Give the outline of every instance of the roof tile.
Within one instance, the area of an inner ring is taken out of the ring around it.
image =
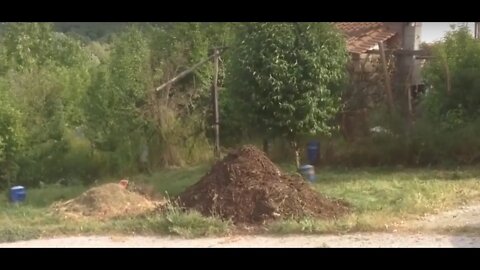
[[[357,53],[363,53],[372,48],[379,42],[382,42],[387,40],[394,36],[396,32],[388,28],[384,23],[380,22],[340,22],[335,24],[336,27],[345,34],[347,41],[347,48],[350,52]]]

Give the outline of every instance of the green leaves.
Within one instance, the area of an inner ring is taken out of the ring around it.
[[[480,72],[480,43],[474,39],[467,28],[462,28],[449,32],[445,37],[443,41],[438,43],[433,46],[432,51],[434,58],[428,62],[424,70],[424,74],[427,84],[431,86],[431,90],[426,96],[424,103],[430,118],[432,119],[454,123],[462,119],[452,120],[453,118],[472,119],[479,116],[480,92],[480,79],[478,75]]]
[[[229,66],[229,90],[238,101],[248,104],[252,112],[250,120],[265,131],[269,130],[276,135],[296,136],[300,134],[328,133],[329,129],[327,122],[335,113],[339,105],[338,100],[339,89],[335,87],[344,78],[347,55],[343,39],[330,25],[322,23],[253,23],[242,26],[237,33],[236,48],[232,54],[232,60]]]
[[[49,65],[54,65],[66,67],[71,67],[80,65],[85,63],[87,58],[81,47],[80,42],[73,39],[62,33],[58,33],[54,32],[51,24],[47,23],[9,23],[7,26],[3,36],[3,44],[5,47],[6,58],[10,67],[16,70],[28,70],[37,67]]]
[[[10,127],[4,131],[0,131],[0,136],[5,136],[2,140],[4,145],[9,137],[8,145],[15,145],[5,152],[12,153],[7,160],[9,164],[1,167],[5,170],[2,175],[8,175],[10,180],[17,178],[23,183],[28,184],[40,179],[54,181],[58,180],[58,176],[63,173],[61,163],[55,166],[51,165],[60,161],[68,150],[64,135],[67,130],[77,128],[84,123],[83,111],[80,103],[90,82],[89,68],[94,64],[91,60],[79,41],[63,34],[54,32],[50,23],[9,23],[2,35],[0,45],[0,56],[4,62],[1,68],[3,94],[8,97],[9,105],[1,106],[5,109],[10,108],[8,115],[5,110],[0,120],[0,124]],[[18,176],[15,171],[15,165],[19,165]]]
[[[16,172],[15,159],[16,155],[20,152],[22,147],[24,144],[24,130],[21,124],[21,112],[12,105],[12,100],[8,92],[5,91],[3,81],[0,85],[0,186],[3,186],[15,178],[14,172]]]
[[[113,41],[109,59],[104,59],[105,63],[98,66],[92,73],[92,82],[85,95],[84,105],[87,122],[87,136],[95,145],[99,149],[103,151],[116,151],[120,149],[127,149],[128,154],[124,153],[125,159],[130,159],[131,144],[141,138],[146,120],[142,116],[140,108],[145,102],[147,93],[152,90],[150,63],[150,50],[148,40],[138,28],[131,27],[117,36]]]

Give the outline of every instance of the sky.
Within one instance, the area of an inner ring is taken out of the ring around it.
[[[422,25],[422,42],[426,42],[428,43],[436,41],[441,40],[445,33],[450,30],[450,25],[454,24],[458,25],[465,24],[462,22],[423,22]],[[473,34],[474,23],[472,22],[468,22],[468,26],[471,30]]]

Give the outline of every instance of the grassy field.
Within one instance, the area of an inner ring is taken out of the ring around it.
[[[270,231],[275,232],[290,233],[294,232],[311,233],[353,232],[366,231],[379,231],[392,230],[400,225],[424,214],[434,213],[447,210],[461,205],[473,203],[480,200],[480,183],[476,177],[480,170],[473,168],[464,168],[462,170],[412,169],[395,170],[391,169],[345,170],[329,170],[323,171],[318,176],[317,182],[314,186],[316,190],[330,196],[344,199],[351,203],[354,209],[352,214],[336,221],[323,221],[307,219],[299,222],[291,221],[282,221],[271,226]]]
[[[281,234],[292,233],[328,233],[390,230],[400,224],[423,214],[441,211],[480,200],[480,183],[476,177],[480,171],[475,168],[464,168],[455,170],[423,169],[358,169],[350,170],[324,169],[318,173],[318,179],[313,186],[318,191],[329,196],[344,199],[353,205],[353,213],[336,221],[324,221],[312,219],[305,219],[300,221],[286,220],[267,225],[263,231],[267,233]],[[224,235],[232,232],[233,225],[215,218],[206,218],[194,212],[182,213],[172,206],[165,214],[105,221],[72,221],[64,220],[48,211],[48,206],[55,201],[70,199],[85,191],[87,187],[75,186],[71,187],[49,186],[44,188],[28,190],[28,199],[24,204],[17,206],[8,204],[5,195],[0,200],[0,241],[17,241],[45,236],[88,234],[140,234],[144,235],[155,234],[172,234],[187,237],[194,237],[216,235]],[[160,192],[174,197],[188,186],[199,180],[209,166],[200,166],[187,169],[174,169],[157,172],[150,176],[141,175],[130,179],[134,181],[151,183]],[[284,171],[293,171],[292,166],[284,166]]]

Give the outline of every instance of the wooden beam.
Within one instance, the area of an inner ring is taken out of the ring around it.
[[[424,56],[428,56],[430,55],[428,51],[424,50],[409,50],[399,49],[395,50],[389,49],[384,49],[385,54],[389,54],[406,55]],[[365,53],[368,54],[379,54],[381,53],[380,50],[369,50]]]
[[[447,94],[450,95],[451,93],[451,89],[450,72],[448,62],[446,58],[447,57],[443,58],[444,69],[445,69],[446,80]]]
[[[474,22],[474,35],[475,39],[480,39],[480,22]]]
[[[215,49],[214,54],[214,78],[213,85],[214,113],[214,117],[215,137],[215,141],[214,154],[216,159],[220,159],[220,146],[219,125],[219,116],[218,95],[218,79],[219,65],[218,61],[220,53],[218,49]]]
[[[381,53],[380,50],[368,50],[364,53],[369,54],[379,54]],[[393,50],[389,49],[384,49],[384,51],[386,54],[390,54],[393,53]]]
[[[399,55],[416,56],[429,56],[430,54],[431,53],[425,50],[411,50],[399,49],[401,50],[396,50],[392,53]]]
[[[409,124],[411,125],[413,117],[413,108],[412,104],[411,87],[411,83],[414,69],[414,65],[412,65],[409,69],[405,85],[405,90],[407,95],[408,109],[408,114]]]
[[[187,75],[192,72],[200,66],[204,64],[209,61],[216,56],[216,53],[213,54],[208,57],[209,58],[204,59],[193,66],[182,72],[176,76],[160,86],[155,89],[157,91],[159,91],[169,85],[174,83]],[[229,47],[223,47],[221,48],[215,48],[215,52],[221,53],[220,49],[226,49]]]
[[[197,68],[210,60],[215,56],[213,55],[212,55],[198,63],[184,71],[179,74],[165,83],[155,89],[156,91],[160,91],[161,90],[167,86],[174,83],[187,75],[192,72]]]
[[[379,42],[378,45],[380,50],[380,54],[383,70],[385,82],[385,89],[387,96],[387,100],[390,112],[393,112],[394,107],[393,98],[391,87],[390,77],[388,71],[387,65],[384,48],[383,42]]]
[[[415,56],[415,59],[433,59],[437,57],[431,56]]]

